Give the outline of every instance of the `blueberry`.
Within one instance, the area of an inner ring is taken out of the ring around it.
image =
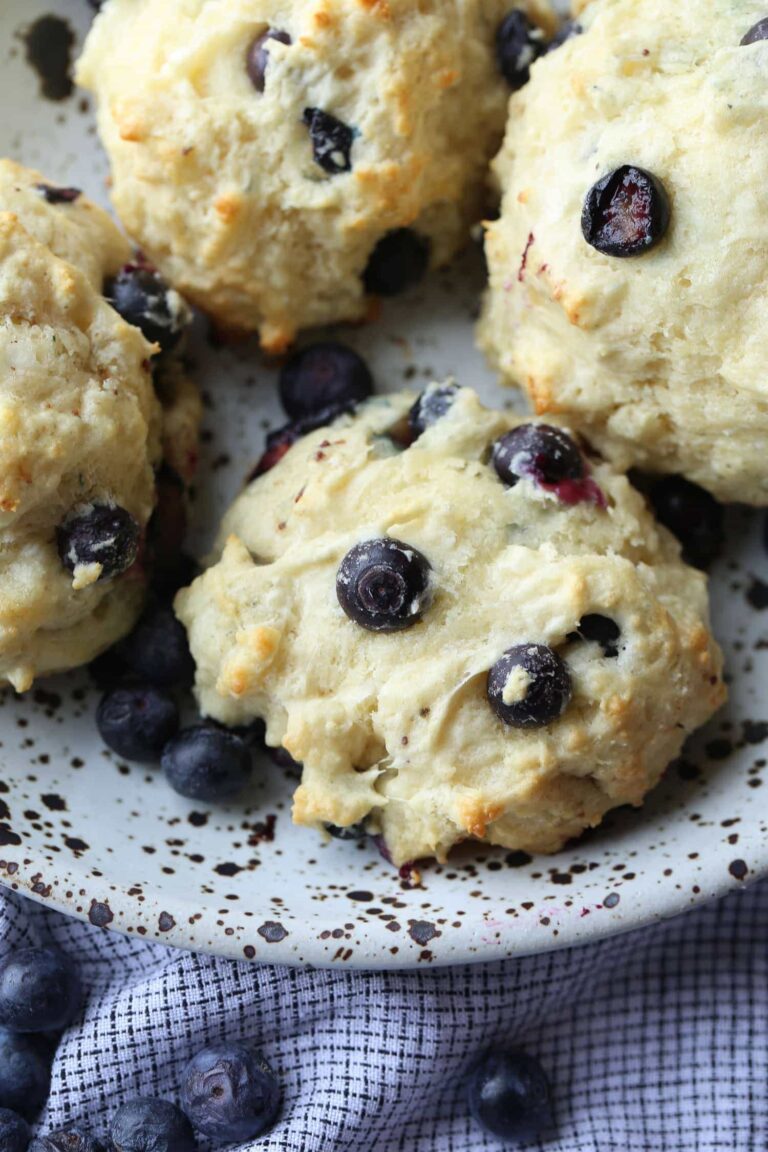
[[[323,170],[332,175],[350,172],[352,167],[350,154],[355,134],[351,128],[322,109],[306,107],[303,113],[303,123],[308,127],[315,161]]]
[[[430,565],[426,558],[416,549],[393,538],[379,538],[364,541],[354,546],[344,557],[337,572],[336,589],[339,603],[348,617],[369,631],[382,632],[394,632],[411,626],[418,621],[431,602]]]
[[[744,36],[740,42],[740,46],[746,46],[764,40],[768,39],[768,16],[757,22]]]
[[[342,415],[352,411],[354,405],[347,403],[330,405],[298,421],[292,421],[268,433],[264,452],[248,476],[248,482],[271,470],[297,441],[310,432],[331,423]]]
[[[166,744],[178,732],[179,722],[178,708],[172,698],[166,693],[154,687],[126,686],[115,688],[103,697],[97,709],[96,720],[100,735],[109,748],[125,759],[140,762],[158,761]]]
[[[99,688],[106,689],[114,687],[126,678],[127,670],[116,648],[112,647],[108,649],[95,658],[88,666],[88,673]]]
[[[39,183],[34,186],[41,194],[47,203],[54,205],[73,203],[82,195],[81,190],[73,187],[58,187],[43,183]]]
[[[706,568],[721,552],[725,542],[724,509],[712,495],[697,485],[680,476],[668,476],[655,483],[650,490],[650,499],[657,517],[681,542],[684,560],[700,568]]]
[[[544,484],[558,484],[565,480],[581,480],[585,474],[585,463],[579,447],[569,435],[561,429],[544,424],[522,424],[511,430],[494,443],[492,451],[493,466],[501,480],[510,487],[515,486],[521,478],[527,477]]]
[[[386,297],[394,297],[421,281],[428,268],[430,256],[430,240],[409,228],[399,228],[388,232],[378,241],[370,255],[363,276],[364,289],[368,294]]]
[[[0,1107],[0,1152],[25,1152],[31,1139],[31,1133],[28,1125],[21,1115],[7,1108]]]
[[[619,653],[618,644],[621,637],[621,630],[614,620],[601,614],[586,614],[580,621],[576,632],[568,636],[569,640],[582,640],[595,643],[602,647],[605,658],[617,658]]]
[[[414,403],[409,412],[408,421],[414,439],[418,438],[426,429],[440,420],[451,408],[460,389],[459,385],[452,383],[435,387],[429,387],[422,392]]]
[[[487,681],[487,698],[496,715],[510,727],[526,729],[543,727],[555,720],[564,712],[572,696],[571,678],[566,664],[549,646],[530,643],[509,648],[490,670]]]
[[[113,1116],[110,1126],[111,1141],[116,1152],[195,1152],[195,1142],[192,1128],[188,1119],[178,1107],[169,1101],[143,1097],[127,1101]]]
[[[240,1044],[227,1043],[209,1047],[197,1053],[186,1067],[181,1083],[181,1099],[182,1107],[196,1129],[208,1137],[220,1143],[240,1143],[251,1140],[263,1134],[275,1123],[280,1107],[281,1093],[279,1084],[271,1067],[260,1053]]]
[[[531,64],[545,51],[544,37],[541,30],[520,9],[512,9],[499,26],[496,35],[496,54],[499,70],[513,90],[518,90],[529,80]]]
[[[42,1032],[62,1029],[70,1023],[80,1010],[82,999],[82,988],[77,967],[69,956],[53,947],[27,947],[9,953],[0,960],[0,1027],[19,1032]]]
[[[50,1085],[51,1054],[39,1036],[22,1035],[0,1027],[0,1107],[17,1112],[27,1120],[33,1120],[48,1097]]]
[[[136,520],[124,509],[112,503],[94,503],[77,507],[56,529],[56,540],[59,557],[64,567],[72,574],[79,565],[101,564],[100,580],[108,580],[120,575],[133,565],[138,555],[140,535],[140,529]]]
[[[247,73],[255,89],[260,93],[264,91],[266,69],[269,62],[269,51],[267,45],[270,40],[276,41],[288,46],[293,42],[289,34],[281,30],[271,28],[256,36],[249,46],[246,55],[246,67]]]
[[[588,244],[603,254],[619,257],[630,257],[643,254],[661,241],[666,233],[670,222],[670,205],[666,191],[660,180],[652,174],[636,166],[624,165],[605,176],[590,189],[585,200],[581,222],[583,236]]]
[[[174,614],[172,608],[163,605],[150,609],[142,618],[132,633],[118,645],[119,654],[126,665],[140,680],[161,687],[188,687],[193,683],[195,667],[189,648],[186,630]]]
[[[467,1095],[470,1113],[481,1126],[494,1135],[517,1145],[531,1141],[552,1125],[553,1119],[550,1084],[539,1061],[530,1056],[503,1051],[486,1053],[471,1070],[467,1085]]]
[[[76,1124],[33,1139],[28,1152],[105,1152],[103,1144],[94,1136],[84,1128]]]
[[[158,344],[162,352],[168,352],[177,345],[189,320],[188,312],[181,299],[153,267],[145,264],[126,264],[117,274],[104,284],[104,295],[114,308],[128,323],[138,327],[149,342]]]
[[[171,786],[181,795],[191,799],[209,802],[224,801],[239,794],[249,781],[251,770],[251,753],[245,741],[232,732],[206,725],[198,725],[184,730],[167,744],[162,756],[162,767]]]
[[[373,380],[367,364],[354,350],[336,342],[323,342],[308,346],[296,352],[287,360],[280,374],[279,387],[281,401],[285,410],[295,422],[338,405],[353,405],[369,397],[373,391]]]
[[[329,823],[325,823],[324,827],[328,834],[333,838],[342,841],[359,841],[367,837],[368,835],[364,821],[350,826],[339,826]]]
[[[156,482],[157,502],[147,529],[147,539],[153,589],[165,598],[172,598],[178,588],[189,582],[190,573],[194,571],[194,563],[183,551],[187,527],[186,489],[183,481],[176,471],[164,463],[157,473]]]
[[[583,33],[583,28],[581,24],[573,20],[566,20],[560,27],[555,35],[547,45],[546,50],[547,53],[555,50],[560,47],[569,40]]]

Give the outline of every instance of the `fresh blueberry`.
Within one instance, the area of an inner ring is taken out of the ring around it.
[[[764,40],[768,39],[768,16],[757,22],[744,36],[740,42],[740,46],[746,46]]]
[[[0,1106],[0,1152],[26,1152],[31,1138],[31,1133],[27,1122],[16,1112]]]
[[[669,200],[665,188],[659,179],[648,171],[632,165],[624,165],[605,176],[590,189],[585,200],[581,222],[583,236],[587,243],[601,253],[616,257],[631,257],[645,253],[659,243],[667,232],[671,216]]]
[[[378,632],[395,632],[411,626],[418,621],[431,602],[430,563],[416,548],[392,538],[377,538],[361,542],[348,551],[338,569],[336,581],[337,597],[342,608],[349,618],[367,630]]]
[[[116,688],[106,694],[99,704],[96,715],[97,727],[102,738],[109,748],[125,759],[140,762],[153,762],[159,760],[165,745],[178,732],[179,722],[178,709],[173,699],[165,692],[152,686],[128,686]]]
[[[271,28],[256,36],[249,46],[246,55],[246,67],[247,73],[255,89],[260,93],[264,91],[266,70],[269,62],[269,55],[268,44],[270,40],[279,42],[285,45],[290,45],[292,40],[289,34],[281,30]]]
[[[711,494],[692,482],[680,476],[668,476],[655,483],[650,490],[650,499],[657,517],[681,542],[684,560],[700,568],[706,568],[721,552],[725,543],[724,509]]]
[[[510,487],[515,486],[521,478],[527,477],[544,484],[558,484],[565,480],[581,480],[585,475],[585,463],[579,447],[567,433],[559,428],[544,424],[522,424],[511,430],[494,443],[492,451],[492,461],[499,478]]]
[[[280,1086],[271,1067],[260,1053],[240,1044],[227,1043],[206,1048],[193,1057],[183,1075],[181,1087],[181,1104],[196,1130],[219,1143],[240,1143],[257,1138],[274,1125],[280,1108],[281,1096]]]
[[[542,31],[519,9],[512,9],[499,26],[496,35],[496,54],[499,70],[513,90],[518,90],[529,80],[531,64],[545,51],[545,43]]]
[[[581,24],[573,20],[566,20],[560,27],[555,35],[547,45],[546,50],[547,53],[555,50],[560,47],[569,40],[583,33],[583,28]]]
[[[77,967],[68,955],[52,947],[28,947],[10,952],[0,960],[0,1027],[19,1032],[41,1032],[64,1029],[73,1020],[82,1005],[82,988]]]
[[[73,203],[82,195],[81,190],[73,187],[58,187],[43,183],[39,183],[34,186],[41,194],[47,203],[54,205]]]
[[[271,470],[298,440],[308,433],[333,422],[340,416],[353,410],[354,404],[343,403],[332,405],[300,420],[290,422],[272,431],[267,434],[265,450],[247,478],[248,482]]]
[[[359,841],[365,839],[368,835],[364,821],[350,826],[338,826],[328,822],[324,824],[325,829],[332,838],[342,841]]]
[[[140,532],[139,523],[124,509],[111,503],[94,503],[77,507],[56,529],[56,540],[59,557],[64,567],[72,574],[78,566],[101,564],[100,580],[108,580],[121,574],[133,565],[138,555]]]
[[[144,264],[126,264],[115,276],[104,284],[104,295],[114,308],[128,323],[138,327],[149,342],[158,344],[162,352],[168,352],[177,345],[189,320],[188,310],[178,295],[152,266]]]
[[[363,275],[364,288],[368,294],[386,297],[394,297],[421,281],[427,271],[430,257],[430,240],[409,228],[399,228],[387,232],[377,243],[372,251]]]
[[[303,113],[303,123],[308,127],[315,161],[323,170],[332,175],[349,172],[352,168],[350,155],[355,133],[351,128],[322,109],[306,107]]]
[[[530,1056],[503,1051],[493,1051],[484,1055],[471,1070],[467,1085],[467,1095],[470,1113],[481,1126],[494,1135],[517,1145],[532,1140],[552,1126],[553,1116],[550,1083],[539,1061]]]
[[[86,1129],[77,1125],[73,1125],[36,1138],[30,1143],[29,1152],[105,1152],[103,1144]]]
[[[88,671],[94,682],[100,688],[106,690],[116,686],[127,677],[127,669],[116,648],[112,647],[108,649],[95,658],[88,666]]]
[[[189,648],[186,630],[174,614],[172,608],[162,605],[151,609],[145,614],[131,634],[118,645],[119,654],[126,665],[141,681],[164,688],[173,686],[188,687],[193,682],[195,667]]]
[[[459,385],[453,383],[425,389],[419,396],[409,411],[408,420],[410,429],[414,439],[418,438],[426,429],[440,420],[451,408],[460,389]]]
[[[336,342],[323,342],[308,346],[294,353],[286,362],[280,374],[279,387],[281,401],[286,412],[295,422],[337,405],[353,405],[369,397],[373,391],[373,381],[367,363],[352,349]]]
[[[51,1054],[39,1036],[23,1035],[0,1027],[0,1107],[17,1112],[27,1120],[33,1120],[48,1097],[50,1085]]]
[[[489,671],[487,683],[487,698],[496,715],[508,726],[516,728],[537,728],[545,726],[555,720],[564,712],[572,696],[571,677],[566,664],[549,646],[531,643],[510,647]]]
[[[209,802],[225,801],[239,794],[248,783],[251,773],[251,753],[245,741],[233,733],[213,726],[199,725],[184,730],[167,744],[162,756],[162,768],[171,786],[181,795],[191,799]]]
[[[603,649],[603,653],[606,658],[617,658],[619,653],[618,644],[621,637],[621,630],[614,620],[601,614],[586,614],[580,621],[576,632],[568,636],[569,640],[582,640],[598,644]]]
[[[193,1132],[188,1118],[178,1107],[169,1101],[143,1097],[127,1101],[113,1116],[110,1126],[110,1134],[113,1147],[117,1152],[195,1152],[195,1143]]]

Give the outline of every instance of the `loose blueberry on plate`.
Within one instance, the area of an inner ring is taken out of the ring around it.
[[[230,1043],[213,1046],[200,1051],[189,1063],[183,1075],[181,1087],[181,1105],[195,1129],[212,1139],[224,1143],[240,1143],[257,1138],[274,1125],[280,1108],[281,1096],[280,1086],[271,1067],[261,1054],[243,1045]]]
[[[650,499],[658,520],[673,533],[682,544],[683,558],[689,563],[700,568],[706,568],[721,552],[725,542],[724,513],[722,505],[709,493],[697,485],[680,476],[668,476],[655,483],[650,490]]]
[[[119,654],[128,669],[143,681],[161,687],[189,687],[193,681],[195,669],[188,642],[186,631],[169,606],[160,606],[149,610],[140,621],[132,633],[118,645]]]
[[[567,666],[554,650],[544,644],[531,643],[510,647],[490,670],[487,681],[487,698],[496,715],[508,726],[516,728],[537,728],[545,726],[560,717],[568,705],[572,695],[572,682]]]
[[[530,1056],[497,1050],[484,1055],[471,1070],[467,1085],[467,1097],[471,1115],[481,1126],[494,1135],[517,1145],[533,1140],[552,1125],[553,1113],[549,1081],[539,1061]]]
[[[58,187],[43,183],[38,183],[35,186],[47,203],[54,205],[74,203],[82,194],[80,189],[73,187]]]
[[[181,299],[155,269],[146,264],[126,264],[115,276],[104,284],[104,295],[118,313],[129,323],[139,328],[149,342],[159,344],[161,352],[168,352],[177,345],[189,320],[188,312]]]
[[[427,238],[408,228],[399,228],[388,232],[376,243],[363,274],[364,289],[368,294],[386,297],[394,297],[421,281],[427,271],[430,255],[430,243]]]
[[[355,134],[351,128],[335,117],[320,109],[307,107],[303,113],[303,123],[308,127],[315,162],[325,171],[331,175],[346,173],[352,170],[350,154]]]
[[[431,601],[430,566],[423,554],[411,546],[392,538],[378,538],[361,542],[348,551],[339,567],[336,580],[337,597],[342,608],[349,618],[367,630],[378,632],[394,632],[410,627],[419,620]]]
[[[38,1035],[26,1035],[10,1031],[0,1027],[0,1107],[17,1112],[28,1121],[33,1120],[48,1097],[50,1086],[51,1053]]]
[[[195,1152],[195,1143],[192,1128],[188,1119],[183,1112],[170,1101],[144,1097],[128,1101],[115,1113],[110,1125],[111,1142],[116,1152]]]
[[[740,42],[740,46],[746,46],[764,40],[768,39],[768,16],[757,22],[744,36]]]
[[[501,480],[510,487],[514,487],[522,478],[528,477],[540,483],[557,484],[567,480],[582,480],[586,472],[584,459],[578,446],[566,432],[559,428],[543,424],[523,424],[511,430],[494,443],[492,451],[493,466]]]
[[[234,733],[211,726],[199,725],[184,730],[167,744],[162,756],[162,768],[170,785],[181,795],[191,799],[209,802],[223,802],[241,793],[250,779],[252,766],[250,751],[246,742]]]
[[[29,1148],[29,1152],[105,1152],[103,1144],[87,1130],[77,1125],[73,1125],[66,1128],[52,1132],[44,1136],[38,1136],[32,1142]]]
[[[31,1139],[31,1133],[28,1125],[21,1115],[11,1109],[0,1107],[0,1152],[25,1152]]]
[[[159,760],[165,746],[178,730],[179,724],[178,709],[173,699],[160,689],[150,686],[128,686],[116,688],[104,696],[99,704],[96,715],[97,728],[106,745],[121,757],[133,761],[149,763]]]
[[[0,959],[0,1026],[17,1032],[42,1032],[62,1029],[70,1023],[79,1011],[82,1001],[82,988],[77,967],[68,955],[53,947],[27,947],[10,952]]]
[[[278,29],[270,28],[266,31],[258,35],[250,44],[246,55],[246,67],[247,73],[255,89],[260,93],[264,91],[266,71],[269,61],[269,54],[268,41],[274,41],[287,45],[291,45],[292,41],[288,33]]]
[[[545,50],[545,44],[542,31],[533,24],[524,12],[513,8],[500,24],[496,36],[496,56],[499,69],[513,91],[520,88],[530,79],[530,67]]]
[[[95,503],[81,506],[68,516],[56,530],[57,549],[62,565],[72,574],[77,567],[98,564],[102,567],[98,580],[108,580],[120,575],[133,565],[138,555],[140,532],[139,523],[124,509],[112,503]]]
[[[336,342],[321,342],[300,349],[288,359],[281,371],[279,381],[280,398],[286,413],[295,421],[311,417],[332,407],[352,405],[368,398],[373,393],[373,380],[367,364],[354,350]]]
[[[414,439],[418,438],[426,429],[441,420],[451,408],[460,389],[459,385],[452,383],[433,388],[425,389],[419,396],[410,409],[408,417],[409,426]]]
[[[643,254],[658,244],[666,234],[670,221],[670,205],[666,191],[661,181],[650,172],[632,165],[624,165],[605,176],[591,188],[585,200],[581,223],[583,236],[588,244],[603,254],[624,258]]]
[[[331,823],[325,823],[324,827],[327,833],[333,838],[342,841],[359,841],[367,838],[368,835],[364,821],[350,826],[338,826]]]
[[[617,658],[619,653],[618,644],[621,637],[621,630],[614,620],[601,614],[586,614],[580,621],[576,632],[568,637],[569,640],[580,639],[598,644],[603,650],[605,658]]]

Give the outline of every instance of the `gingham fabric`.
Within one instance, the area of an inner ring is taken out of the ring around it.
[[[501,1041],[539,1056],[553,1079],[558,1128],[545,1141],[527,1146],[552,1152],[765,1152],[768,1142],[768,887],[766,883],[676,920],[588,947],[512,962],[409,973],[360,973],[253,966],[188,954],[88,927],[11,896],[0,895],[0,952],[28,943],[52,941],[79,959],[88,995],[82,1019],[65,1034],[54,1063],[52,1093],[40,1130],[79,1120],[104,1135],[110,1114],[125,1098],[146,1093],[176,1099],[181,1071],[189,1057],[208,1042],[239,1038],[262,1048],[284,1084],[284,1111],[273,1132],[249,1146],[276,1152],[494,1152],[503,1146],[469,1120],[463,1093],[464,1075],[476,1052]]]

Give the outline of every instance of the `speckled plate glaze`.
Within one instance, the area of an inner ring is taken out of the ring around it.
[[[399,967],[487,960],[578,944],[675,914],[768,872],[768,843],[762,787],[768,755],[768,585],[768,563],[757,515],[734,509],[729,516],[730,540],[727,557],[713,575],[714,618],[733,682],[729,707],[694,742],[641,811],[618,811],[597,831],[552,859],[483,849],[462,851],[446,866],[426,866],[417,885],[403,879],[368,845],[330,841],[290,824],[291,777],[267,761],[259,765],[251,792],[242,804],[217,811],[188,803],[171,792],[157,773],[118,762],[101,744],[92,725],[97,693],[85,674],[51,680],[24,698],[0,695],[0,882],[93,924],[243,960],[358,967]],[[39,168],[60,184],[74,184],[104,200],[106,166],[96,141],[89,104],[78,92],[52,102],[26,58],[26,29],[44,14],[63,16],[79,44],[92,15],[86,0],[3,0],[0,12],[1,152]],[[344,330],[343,338],[365,352],[382,391],[454,373],[494,403],[512,403],[496,386],[473,347],[472,328],[483,278],[478,253],[473,253],[409,298],[387,309],[376,327]],[[193,353],[207,403],[202,463],[195,508],[197,548],[204,552],[222,508],[232,499],[263,441],[264,429],[281,419],[274,393],[275,373],[253,346],[214,350],[199,338]]]

